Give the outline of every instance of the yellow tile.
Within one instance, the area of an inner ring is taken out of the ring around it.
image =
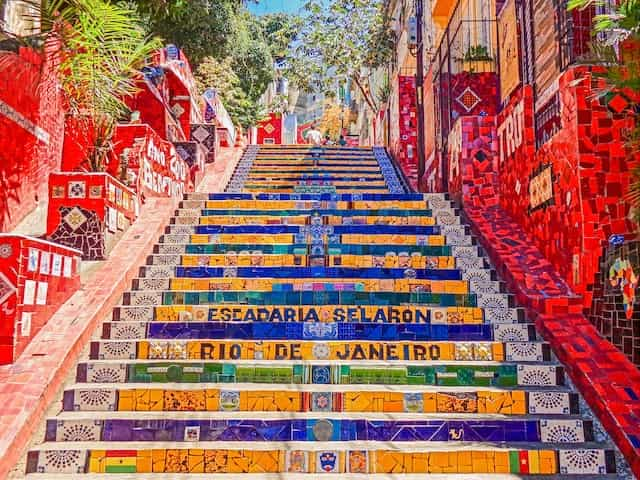
[[[528,413],[526,403],[526,393],[523,391],[512,391],[511,394],[513,404],[512,405],[511,410],[512,414],[517,415],[523,415]]]
[[[484,451],[472,451],[472,465],[473,473],[490,473],[488,467],[487,456]]]
[[[458,473],[473,473],[472,451],[459,451],[458,454]]]
[[[436,393],[434,392],[432,393],[423,393],[424,413],[434,413],[438,412],[437,407]]]
[[[166,462],[165,473],[189,473],[189,455],[188,450],[180,449],[167,449],[166,454]]]
[[[164,473],[166,468],[166,455],[167,451],[164,449],[154,449],[152,451],[153,473]]]
[[[449,456],[449,452],[431,452],[429,456],[429,461],[427,473],[450,473],[449,467],[450,463]],[[456,463],[457,465],[457,458]]]
[[[118,393],[118,411],[132,411],[136,410],[135,405],[135,399],[136,397],[135,390],[120,390]]]
[[[557,459],[556,452],[551,450],[539,450],[539,466],[541,474],[553,474],[558,473],[558,464]]]
[[[89,473],[105,473],[105,466],[104,462],[106,454],[106,451],[102,450],[92,450],[90,454],[89,465]]]
[[[206,389],[206,411],[217,411],[220,409],[220,405],[219,398],[220,390],[216,389]]]
[[[495,473],[510,473],[510,468],[509,451],[495,451]]]
[[[159,389],[154,389],[149,391],[148,404],[149,406],[148,411],[163,411],[165,407],[164,398],[164,391]]]
[[[419,473],[425,473],[430,471],[429,463],[431,454],[424,452],[417,453],[413,453],[411,456],[411,463],[408,467],[408,472]]]
[[[540,463],[539,452],[536,450],[528,450],[528,454],[529,474],[540,474]]]
[[[205,473],[228,473],[228,452],[225,450],[205,450],[204,455]]]
[[[250,466],[252,459],[252,455],[248,452],[250,454],[245,456],[242,451],[231,450],[226,453],[228,454],[227,473],[246,473],[250,472]]]
[[[148,450],[138,450],[136,460],[136,473],[153,473],[153,458],[152,451]]]
[[[135,411],[149,411],[150,389],[135,389]]]

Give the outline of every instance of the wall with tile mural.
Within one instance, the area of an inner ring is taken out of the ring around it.
[[[139,209],[139,199],[135,192],[105,173],[78,173],[52,173],[49,182],[49,198],[47,220],[47,237],[54,242],[80,250],[84,259],[91,260],[101,260],[106,258],[119,233],[127,229],[137,218]]]
[[[80,286],[80,251],[57,244],[25,236],[0,234],[0,365],[11,363],[22,353],[29,342],[40,330],[50,317]]]

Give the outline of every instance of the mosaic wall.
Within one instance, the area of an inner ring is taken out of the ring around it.
[[[630,241],[620,245],[608,245],[603,250],[600,262],[596,288],[593,293],[593,301],[589,315],[591,320],[601,333],[629,357],[635,364],[640,366],[640,309],[637,303],[636,295],[638,284],[638,274],[640,263],[640,243],[636,241]]]
[[[60,173],[50,175],[47,221],[47,236],[51,240],[81,251],[84,259],[98,260],[106,258],[116,235],[125,230],[137,218],[139,207],[137,194],[106,174]]]
[[[602,269],[603,249],[612,234],[630,234],[636,229],[628,218],[629,206],[621,199],[629,184],[629,171],[635,163],[624,146],[624,133],[629,124],[623,113],[629,102],[622,94],[610,96],[600,101],[591,94],[596,83],[585,69],[576,68],[569,71],[560,78],[561,129],[535,153],[535,133],[533,127],[533,101],[530,87],[526,86],[515,93],[499,117],[498,132],[502,146],[501,163],[498,186],[501,206],[507,210],[534,240],[536,244],[577,293],[584,295],[584,308],[590,310],[594,302],[608,302],[594,298],[594,292],[602,292],[608,271]],[[610,336],[611,332],[600,322],[603,334]],[[623,346],[622,338],[617,335],[615,344]],[[597,306],[596,316],[602,315],[602,306]],[[627,351],[631,356],[633,349],[627,341]],[[575,79],[584,78],[582,82],[576,84]]]
[[[402,170],[414,189],[417,187],[416,177],[417,173],[417,134],[416,97],[415,76],[398,76],[399,112],[399,146],[397,154],[397,160]]]
[[[257,145],[268,144],[282,144],[284,132],[283,118],[281,114],[274,113],[270,113],[268,120],[259,123],[257,127]],[[300,142],[305,144],[306,142]]]
[[[53,243],[27,237],[5,235],[0,238],[0,365],[13,362],[24,350],[30,341],[40,330],[53,314],[80,286],[79,266],[80,262],[79,252]]]
[[[218,148],[218,141],[216,125],[210,123],[192,124],[190,140],[198,143],[203,148],[206,153],[206,163],[214,163]]]
[[[449,135],[448,143],[449,153],[448,157],[449,171],[449,191],[455,199],[462,200],[467,206],[480,205],[492,206],[498,202],[495,187],[499,145],[493,116],[466,116],[459,119],[455,124]]]

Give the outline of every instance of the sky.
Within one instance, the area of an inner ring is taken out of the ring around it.
[[[257,5],[251,2],[248,2],[249,10],[258,15],[280,12],[293,13],[298,13],[299,9],[305,4],[305,0],[260,0]]]

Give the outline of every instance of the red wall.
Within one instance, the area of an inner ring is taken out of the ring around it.
[[[257,144],[264,144],[266,139],[273,139],[273,144],[282,144],[283,134],[283,115],[275,113],[270,113],[268,120],[259,123],[257,127]]]
[[[607,104],[601,102],[593,92],[591,74],[584,68],[575,68],[560,76],[559,84],[561,129],[533,155],[535,149],[533,125],[533,105],[530,86],[515,92],[508,105],[499,117],[499,127],[520,101],[524,100],[524,130],[523,143],[510,155],[503,140],[504,159],[499,175],[500,203],[535,241],[537,246],[577,293],[584,295],[584,308],[590,308],[592,300],[592,290],[603,249],[612,234],[632,234],[636,227],[629,219],[629,206],[622,197],[628,190],[631,169],[637,163],[625,147],[624,132],[630,127],[629,118],[615,109],[622,104],[615,99]],[[547,166],[551,168],[551,195],[539,198],[543,202],[536,206],[531,202],[530,189],[542,184],[536,180],[544,180],[540,174]]]
[[[2,285],[2,295],[0,299],[0,365],[11,363],[19,356],[30,341],[65,301],[73,295],[80,286],[80,263],[79,252],[56,244],[28,237],[11,235],[0,235],[0,281]]]
[[[53,55],[45,55],[44,59],[29,49],[21,48],[19,54],[13,56],[5,55],[0,73],[0,192],[0,231],[10,231],[29,213],[35,208],[38,200],[45,199],[47,194],[47,180],[49,173],[60,168],[64,127],[64,117],[61,94],[57,86],[54,69],[52,65]]]
[[[399,88],[399,133],[400,135],[397,159],[402,170],[413,188],[417,188],[418,157],[417,152],[417,125],[416,102],[416,81],[414,76],[398,76]]]

